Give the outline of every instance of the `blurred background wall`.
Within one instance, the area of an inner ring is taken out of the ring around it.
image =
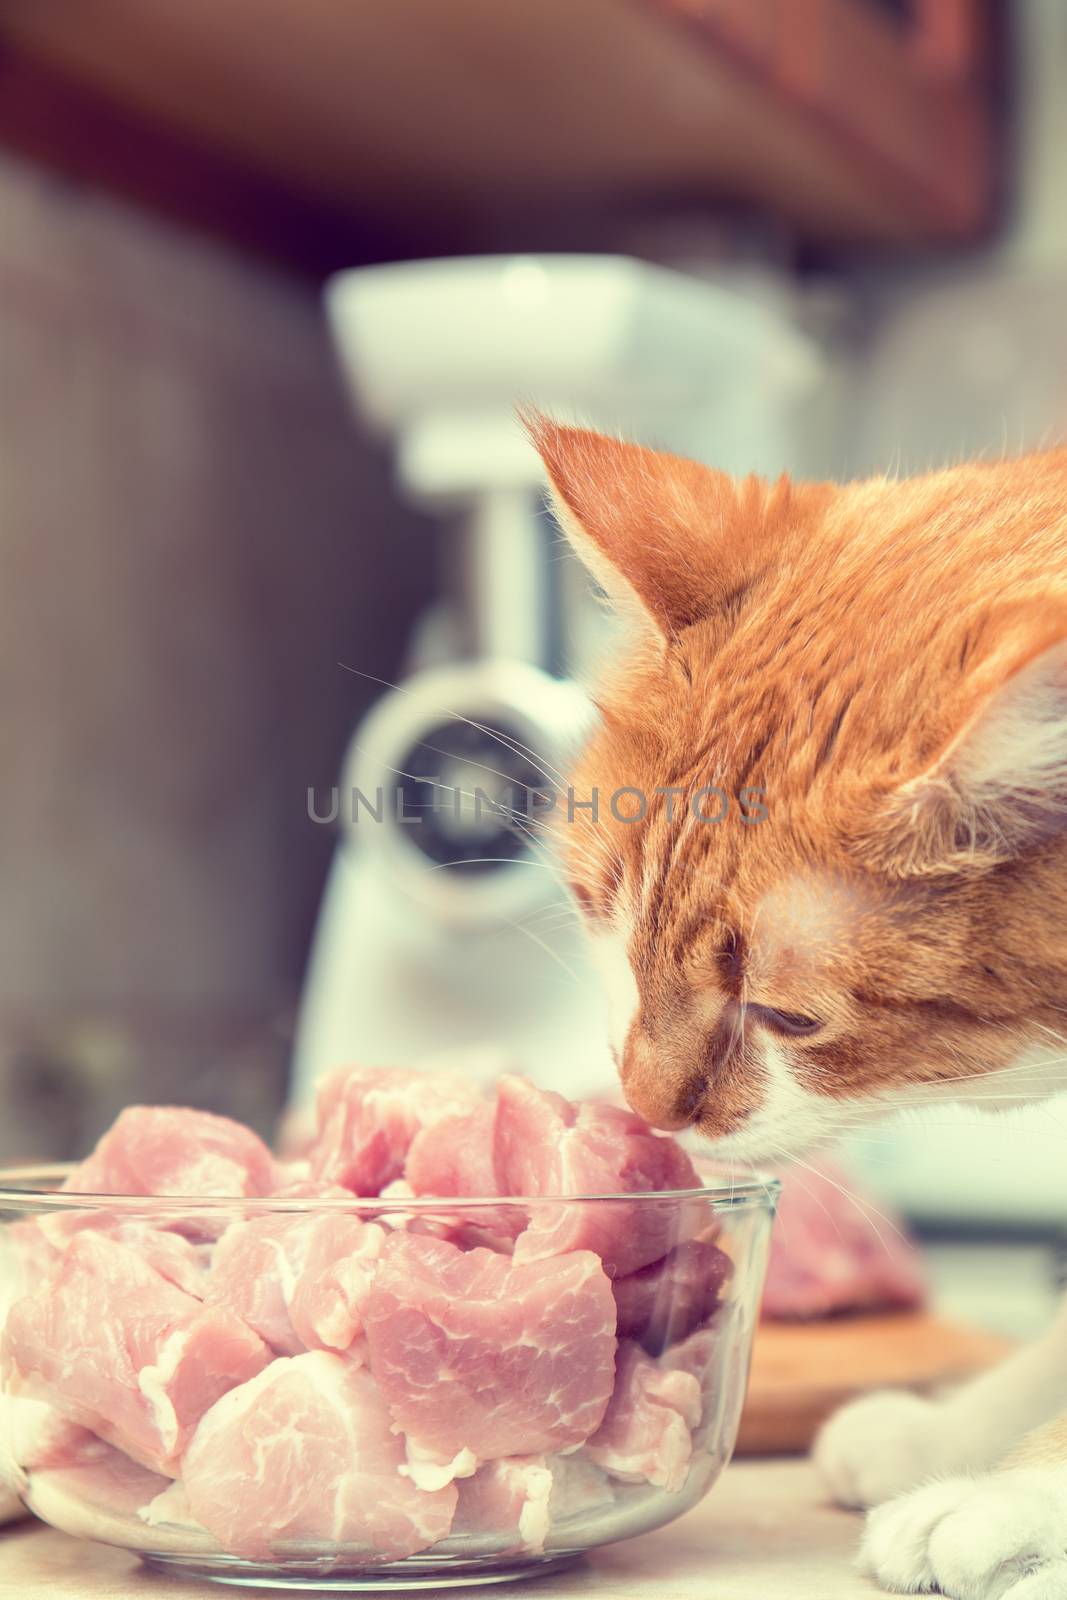
[[[0,850],[0,1154],[78,1149],[130,1098],[194,1099],[268,1125],[283,1095],[295,999],[331,839],[305,822],[306,783],[334,781],[337,760],[368,691],[335,664],[350,658],[388,678],[398,671],[406,625],[426,588],[424,544],[416,517],[397,505],[384,463],[357,438],[346,417],[313,286],[80,185],[7,157],[0,162],[0,729],[3,748]]]

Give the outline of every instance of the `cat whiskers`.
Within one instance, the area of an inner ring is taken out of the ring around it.
[[[487,735],[504,748],[527,757],[538,772],[558,791],[565,787],[564,774],[543,756],[521,741],[507,737],[500,732],[446,706],[434,706],[433,709],[448,717],[461,722]],[[339,661],[338,665],[347,672],[400,694],[411,696],[414,691],[404,686]],[[556,776],[551,778],[549,769]]]
[[[523,924],[521,920],[505,920],[504,925],[514,929],[526,937],[552,959],[567,975],[574,984],[580,986],[582,981],[581,977],[570,963],[551,947],[549,943]]]
[[[903,1229],[890,1217],[871,1204],[867,1197],[860,1198],[852,1191],[825,1172],[794,1156],[790,1161],[791,1166],[798,1166],[821,1181],[828,1183],[866,1217],[871,1224],[872,1229],[884,1250],[888,1247],[877,1226],[872,1219],[876,1217],[902,1241],[907,1243],[907,1236]]]

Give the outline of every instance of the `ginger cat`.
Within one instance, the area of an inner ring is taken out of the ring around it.
[[[850,485],[736,482],[708,468],[534,416],[526,422],[545,462],[560,522],[612,602],[632,618],[632,646],[599,691],[600,724],[579,763],[563,839],[573,884],[609,986],[614,1050],[633,1108],[664,1130],[696,1125],[724,1158],[771,1160],[899,1105],[941,1100],[1021,1103],[1067,1086],[1062,1024],[1067,1003],[1067,451],[940,471],[912,481],[877,479]],[[862,1559],[886,1588],[910,1594],[937,1588],[955,1600],[1067,1600],[1067,1316],[1046,1338],[947,1400],[876,1394],[845,1409],[824,1429],[815,1454],[828,1487],[844,1505],[870,1507]],[[712,824],[692,801],[712,785],[728,797],[761,794],[767,817],[756,827],[736,807]],[[624,820],[605,801],[624,789],[636,819]]]

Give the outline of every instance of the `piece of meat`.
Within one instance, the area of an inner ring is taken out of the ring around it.
[[[420,1130],[413,1140],[406,1161],[404,1175],[414,1195],[451,1197],[455,1196],[490,1197],[501,1193],[496,1172],[494,1151],[496,1102],[484,1101],[466,1114],[447,1117]]]
[[[107,1505],[115,1511],[130,1512],[145,1504],[172,1484],[172,1479],[151,1471],[105,1441],[97,1434],[53,1412],[40,1427],[32,1444],[23,1454],[22,1467],[31,1475],[44,1471],[66,1473],[64,1482],[71,1492],[80,1484],[87,1499],[98,1505]]]
[[[91,1430],[71,1421],[53,1408],[41,1402],[30,1402],[28,1408],[30,1415],[17,1430],[14,1444],[19,1466],[25,1471],[83,1465],[104,1457],[113,1448]]]
[[[622,1278],[615,1278],[613,1287],[617,1310],[617,1334],[637,1341],[651,1355],[658,1355],[708,1321],[715,1311],[723,1287],[734,1267],[728,1255],[709,1239],[686,1240],[666,1256]]]
[[[712,1325],[698,1327],[685,1338],[666,1348],[659,1357],[658,1365],[665,1370],[678,1370],[690,1373],[703,1382],[714,1377],[716,1365],[716,1353],[724,1343],[729,1344],[732,1340],[722,1338],[721,1316],[732,1309],[724,1304]]]
[[[536,1553],[543,1551],[550,1524],[549,1506],[554,1484],[553,1473],[544,1456],[514,1456],[486,1462],[473,1475],[458,1482],[458,1499],[452,1534],[483,1540],[499,1553],[521,1550]]]
[[[60,1494],[71,1501],[80,1503],[84,1514],[104,1512],[113,1517],[134,1517],[164,1490],[173,1485],[173,1480],[151,1471],[114,1447],[93,1436],[95,1442],[92,1448],[86,1448],[78,1458],[54,1465],[37,1467],[29,1477],[29,1499],[34,1508],[41,1492],[47,1490],[50,1497]]]
[[[574,1105],[559,1094],[540,1090],[523,1078],[512,1076],[500,1080],[495,1128],[495,1167],[502,1193],[515,1196],[612,1195],[698,1188],[701,1183],[689,1157],[674,1140],[657,1134],[629,1111],[605,1104]],[[531,1260],[584,1248],[599,1254],[610,1277],[623,1276],[665,1256],[687,1230],[695,1232],[707,1223],[707,1211],[697,1202],[683,1215],[674,1201],[647,1201],[635,1206],[622,1200],[612,1204],[531,1207],[530,1224],[515,1243],[516,1259]]]
[[[501,1217],[496,1206],[456,1207],[445,1197],[439,1207],[427,1208],[407,1204],[417,1198],[407,1179],[399,1179],[386,1186],[379,1198],[389,1203],[389,1209],[379,1212],[377,1219],[383,1227],[391,1231],[404,1231],[445,1240],[465,1249],[479,1246],[511,1252],[515,1236],[526,1223],[525,1213],[509,1230],[506,1207],[500,1207]]]
[[[149,1471],[113,1447],[97,1440],[97,1449],[85,1451],[84,1458],[61,1465],[38,1468],[28,1475],[27,1502],[45,1522],[76,1537],[142,1551],[169,1551],[182,1556],[218,1554],[218,1542],[193,1520],[185,1507],[180,1483]]]
[[[197,1529],[206,1534],[207,1530],[194,1517],[185,1486],[181,1479],[167,1480],[165,1487],[150,1501],[138,1509],[139,1519],[150,1527],[170,1526],[185,1529]]]
[[[459,1496],[452,1533],[469,1541],[473,1550],[498,1554],[516,1551],[540,1553],[550,1532],[574,1519],[587,1517],[614,1503],[615,1494],[607,1474],[579,1453],[569,1455],[509,1457],[483,1464],[472,1477],[457,1481]]]
[[[216,1542],[196,1525],[184,1502],[181,1482],[149,1471],[87,1429],[69,1421],[41,1402],[26,1400],[8,1401],[22,1412],[12,1439],[13,1454],[20,1463],[20,1475],[35,1510],[48,1522],[78,1537],[93,1538],[134,1548],[172,1548],[183,1554],[211,1548]],[[148,1536],[143,1525],[155,1526],[169,1524],[166,1534]]]
[[[404,1172],[413,1195],[484,1198],[504,1194],[495,1168],[495,1130],[497,1106],[494,1101],[483,1103],[466,1116],[450,1117],[421,1131],[413,1141]],[[510,1253],[517,1237],[529,1223],[526,1207],[502,1205],[498,1207],[485,1206],[455,1214],[451,1219],[415,1214],[407,1224],[410,1231],[434,1233],[467,1248],[481,1246]]]
[[[233,1554],[266,1561],[283,1549],[289,1554],[307,1547],[309,1556],[330,1552],[337,1546],[353,1547],[378,1560],[395,1560],[418,1552],[449,1536],[457,1497],[454,1484],[426,1493],[400,1470],[404,1463],[404,1441],[393,1431],[389,1409],[369,1372],[325,1351],[313,1351],[291,1358],[279,1358],[254,1379],[223,1397],[202,1419],[184,1457],[183,1480],[191,1513]]]
[[[269,1150],[252,1130],[225,1117],[189,1108],[161,1106],[134,1106],[125,1109],[98,1142],[92,1153],[70,1173],[62,1188],[73,1195],[135,1195],[160,1200],[174,1198],[202,1200],[269,1196],[278,1185],[278,1169]],[[66,1237],[91,1227],[113,1231],[113,1223],[121,1215],[129,1223],[161,1233],[177,1232],[193,1240],[213,1241],[223,1231],[229,1218],[217,1207],[164,1207],[156,1204],[141,1217],[103,1213],[98,1207],[53,1212],[37,1219],[40,1227],[58,1247]]]
[[[611,1481],[602,1468],[587,1460],[582,1452],[548,1458],[553,1477],[553,1486],[549,1502],[550,1527],[555,1530],[574,1518],[589,1516],[614,1502],[615,1494]]]
[[[469,1474],[478,1461],[568,1449],[586,1439],[599,1425],[611,1392],[615,1349],[615,1309],[609,1282],[597,1257],[584,1251],[524,1265],[482,1248],[463,1251],[443,1240],[397,1232],[389,1237],[364,1314],[371,1367],[399,1427],[408,1437],[411,1471],[434,1464],[455,1475]]]
[[[43,1399],[71,1421],[88,1428],[153,1471],[172,1476],[196,1421],[222,1393],[256,1374],[270,1359],[265,1343],[238,1317],[221,1308],[207,1307],[164,1278],[133,1249],[91,1229],[73,1238],[53,1273],[10,1308],[0,1340],[0,1373],[12,1393]]]
[[[690,1371],[659,1366],[635,1342],[623,1340],[619,1345],[614,1389],[602,1425],[585,1447],[586,1458],[625,1483],[646,1481],[673,1493],[684,1487],[692,1454],[692,1431],[700,1425],[703,1403],[700,1380]]]
[[[120,1213],[94,1209],[75,1214],[63,1213],[43,1214],[18,1225],[26,1230],[21,1241],[32,1260],[37,1273],[54,1270],[64,1249],[81,1232],[88,1230],[98,1232],[133,1250],[166,1279],[195,1298],[203,1299],[210,1260],[209,1246],[140,1218],[127,1218]]]
[[[343,1213],[314,1218],[303,1272],[295,1286],[290,1306],[294,1329],[308,1348],[322,1348],[336,1352],[350,1352],[364,1330],[364,1307],[369,1296],[387,1234],[380,1226]]]
[[[853,1177],[825,1159],[815,1167],[785,1173],[776,1226],[773,1231],[761,1314],[768,1319],[816,1318],[843,1311],[886,1309],[916,1309],[926,1299],[920,1252],[904,1235],[900,1221],[857,1190]]]
[[[77,1193],[209,1198],[262,1196],[271,1194],[277,1185],[277,1169],[271,1152],[252,1130],[223,1116],[187,1108],[160,1106],[134,1106],[124,1109],[90,1154],[68,1177],[62,1188]]]
[[[403,1174],[408,1151],[417,1133],[437,1120],[474,1111],[482,1097],[462,1075],[412,1070],[363,1068],[344,1071],[325,1080],[318,1094],[316,1136],[306,1152],[311,1178],[340,1184],[360,1196],[374,1196]]]
[[[278,1183],[275,1193],[285,1193],[300,1185],[311,1183],[310,1164],[306,1157],[288,1160],[276,1159],[276,1168]]]
[[[165,1279],[193,1297],[203,1300],[211,1256],[210,1246],[193,1241],[179,1233],[158,1229],[138,1220],[123,1221],[106,1229],[108,1236],[136,1252]]]
[[[306,1348],[293,1327],[290,1309],[292,1290],[304,1264],[308,1226],[306,1220],[294,1215],[270,1215],[232,1224],[220,1238],[215,1249],[205,1297],[209,1305],[222,1307],[241,1318],[276,1353],[295,1356]]]
[[[362,1332],[362,1304],[368,1294],[386,1230],[343,1211],[275,1213],[232,1224],[218,1242],[206,1291],[207,1303],[226,1307],[247,1322],[275,1352],[291,1356],[316,1347],[345,1352]]]

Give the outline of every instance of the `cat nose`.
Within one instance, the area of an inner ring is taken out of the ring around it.
[[[656,1047],[640,1018],[636,1018],[629,1029],[623,1048],[620,1073],[623,1090],[632,1109],[653,1127],[670,1132],[678,1131],[690,1125],[699,1113],[706,1087],[706,1078],[702,1068],[695,1070],[672,1065],[667,1052]]]

